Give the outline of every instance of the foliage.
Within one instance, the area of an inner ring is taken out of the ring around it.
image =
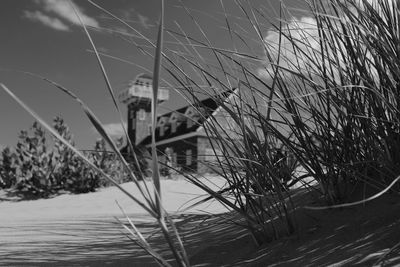
[[[69,149],[62,144],[59,144],[58,149],[58,156],[59,168],[57,173],[58,177],[58,181],[61,187],[66,190],[76,193],[83,193],[92,192],[100,186],[100,175],[92,170],[79,158]],[[68,141],[69,134],[67,127],[64,127],[62,120],[59,126],[53,127],[58,131],[61,136],[66,136]],[[97,162],[97,158],[94,156],[90,157],[95,165]],[[105,165],[105,159],[102,159],[101,167]],[[71,144],[73,144],[72,140],[70,138]]]
[[[21,193],[41,197],[45,197],[53,193],[52,186],[54,182],[53,177],[54,166],[53,161],[53,153],[47,151],[45,131],[43,130],[36,121],[31,128],[31,134],[27,131],[21,131],[15,152],[17,157],[16,166],[16,179],[15,183],[16,187]]]
[[[209,119],[206,131],[215,151],[222,151],[222,156],[210,167],[219,172],[226,180],[226,186],[216,193],[191,176],[187,176],[193,183],[201,187],[214,198],[241,214],[246,221],[245,225],[259,243],[279,237],[279,231],[275,228],[278,221],[284,222],[288,234],[295,230],[295,212],[297,208],[291,201],[292,192],[281,183],[290,179],[289,185],[302,182],[306,188],[320,194],[329,205],[346,202],[361,185],[378,190],[388,185],[400,172],[400,144],[399,79],[398,45],[400,38],[398,29],[399,21],[399,7],[397,1],[347,1],[331,0],[327,1],[311,1],[310,6],[312,19],[295,19],[282,9],[280,20],[273,25],[274,29],[265,36],[263,26],[271,23],[264,13],[241,1],[234,1],[243,15],[238,25],[237,18],[224,10],[227,35],[232,40],[233,48],[218,48],[210,40],[205,31],[190,10],[184,8],[193,21],[201,35],[192,36],[183,32],[169,32],[182,46],[182,53],[174,47],[165,52],[167,60],[165,68],[174,84],[188,98],[200,101],[200,96],[212,97],[220,106],[224,117],[231,117],[230,122],[226,122],[217,117]],[[283,146],[293,163],[280,164],[276,153]],[[264,54],[253,53],[252,47],[258,47]],[[228,91],[233,92],[227,100],[223,93]],[[305,175],[300,175],[298,170],[302,170]]]
[[[20,139],[14,152],[9,148],[5,148],[2,152],[2,160],[0,165],[1,183],[1,187],[5,188],[14,187],[23,195],[35,197],[47,197],[62,190],[77,193],[83,193],[90,192],[101,186],[108,186],[109,184],[96,172],[91,169],[64,144],[55,138],[53,140],[54,144],[53,149],[49,150],[45,132],[36,121],[31,128],[31,132],[25,131],[21,131],[19,138]],[[126,182],[126,172],[124,172],[121,165],[114,154],[106,150],[106,146],[104,140],[98,140],[95,144],[94,150],[85,153],[95,165],[107,172],[108,174],[117,176],[118,182]],[[53,122],[53,126],[56,131],[72,145],[74,145],[72,134],[62,118],[56,117]]]
[[[106,143],[104,139],[100,139],[95,142],[94,150],[89,153],[88,156],[93,162],[97,167],[103,170],[108,174],[114,178],[117,182],[121,183],[129,181],[129,176],[124,169],[122,163],[118,159],[118,157],[113,153],[107,150]],[[100,176],[98,178],[101,186],[109,186],[112,184]]]
[[[8,188],[15,185],[16,181],[16,172],[17,164],[16,166],[17,157],[15,153],[8,147],[5,147],[1,153],[0,172],[0,188]]]
[[[148,151],[146,147],[142,146],[138,145],[140,146],[135,146],[133,149],[134,153],[128,153],[127,161],[130,163],[130,167],[132,171],[138,178],[139,179],[143,181],[144,177],[151,176],[151,169],[149,165],[150,156]],[[136,157],[137,161],[136,161],[134,157]]]

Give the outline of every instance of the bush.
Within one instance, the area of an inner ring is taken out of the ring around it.
[[[29,131],[21,131],[15,152],[8,148],[3,149],[0,165],[0,187],[5,188],[14,187],[23,195],[31,197],[47,197],[62,190],[69,191],[75,193],[83,193],[95,191],[98,187],[111,185],[101,175],[94,171],[68,148],[65,144],[61,143],[58,139],[54,138],[54,146],[52,150],[48,150],[48,145],[45,133],[36,121]],[[116,177],[118,182],[127,182],[127,176],[122,167],[122,165],[114,154],[106,151],[106,145],[104,140],[98,140],[95,144],[94,150],[85,152],[86,156],[98,167],[111,176]],[[72,145],[74,145],[73,137],[68,127],[62,118],[56,117],[53,122],[54,129],[65,139]]]
[[[21,193],[38,197],[46,197],[53,193],[53,182],[54,184],[53,174],[55,167],[52,153],[47,151],[46,138],[45,133],[36,121],[31,128],[32,133],[30,134],[26,131],[21,131],[19,138],[20,140],[17,145],[16,150],[17,161],[16,162],[16,187]]]
[[[93,172],[87,165],[68,148],[62,143],[58,139],[54,138],[54,158],[56,162],[56,170],[54,174],[54,178],[56,182],[55,187],[60,190],[61,189],[77,193],[85,193],[95,191],[100,185],[100,178],[98,174]],[[54,129],[66,140],[72,145],[74,145],[73,138],[68,126],[67,126],[62,118],[56,117],[53,124]]]
[[[17,158],[15,153],[11,151],[10,147],[5,147],[1,153],[0,164],[0,188],[8,188],[15,185],[16,183],[16,172],[17,166],[16,162]]]
[[[95,142],[94,150],[86,154],[93,162],[96,166],[115,179],[119,183],[121,183],[129,181],[129,176],[124,168],[122,163],[118,159],[117,155],[107,150],[106,143],[104,139],[100,139]],[[100,176],[95,176],[97,181],[100,186],[110,186],[111,184],[109,181]]]

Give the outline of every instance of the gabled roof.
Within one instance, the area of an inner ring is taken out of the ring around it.
[[[146,79],[153,80],[153,79],[152,75],[146,73],[142,73],[138,75],[135,79],[139,79],[140,78]]]
[[[163,117],[168,117],[169,119],[172,115],[179,114],[183,119],[176,121],[176,131],[172,133],[172,128],[170,119],[164,126],[164,133],[161,137],[159,127],[157,127],[156,132],[156,142],[166,141],[173,138],[176,139],[177,137],[186,135],[190,133],[196,133],[203,124],[217,109],[218,105],[215,100],[211,98],[207,98],[195,104],[185,106],[177,110],[169,112],[159,116],[159,119]],[[188,127],[187,120],[185,116],[186,110],[193,106],[196,108],[202,109],[202,113],[198,121],[193,123],[194,126]],[[151,137],[150,135],[143,139],[140,145],[147,145],[151,143]]]

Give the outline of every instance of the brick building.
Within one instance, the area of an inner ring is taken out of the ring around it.
[[[189,172],[204,173],[209,171],[208,164],[216,160],[216,154],[219,154],[218,150],[213,149],[205,130],[205,125],[211,116],[217,117],[221,110],[216,102],[211,98],[207,98],[195,104],[191,104],[173,111],[158,116],[156,132],[156,143],[160,162],[171,165],[176,168]],[[151,141],[151,109],[152,87],[152,77],[146,74],[140,74],[130,83],[128,88],[120,93],[119,100],[128,106],[128,134],[132,144],[150,149]],[[160,87],[158,99],[159,103],[168,100],[169,96],[168,90]]]

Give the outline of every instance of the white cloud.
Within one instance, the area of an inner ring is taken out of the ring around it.
[[[70,28],[57,18],[50,17],[44,14],[40,11],[33,11],[35,12],[29,11],[24,11],[24,17],[33,21],[37,21],[40,22],[46,26],[47,26],[56,30],[64,31],[68,31],[71,29]]]
[[[104,124],[103,126],[106,132],[112,137],[117,137],[124,136],[124,132],[122,127],[121,124],[122,123],[110,123],[108,124]],[[124,123],[125,128],[126,127],[126,123]]]
[[[69,1],[61,0],[36,0],[43,8],[45,11],[53,13],[70,22],[76,25],[80,25],[80,22],[72,6]],[[98,27],[99,23],[94,19],[85,14],[83,9],[72,2],[72,3],[79,14],[84,24],[90,26],[94,27]]]
[[[310,17],[303,17],[299,19],[294,18],[286,25],[282,29],[282,34],[276,31],[269,31],[264,40],[273,62],[272,63],[277,64],[278,56],[280,52],[279,66],[286,68],[292,69],[302,68],[306,67],[310,60],[305,55],[313,57],[317,57],[320,56],[318,52],[319,50],[319,38],[317,24],[315,19]],[[271,63],[266,60],[265,64],[265,68],[260,68],[258,71],[259,75],[266,78],[271,77],[267,72],[271,70],[271,66],[267,63]],[[303,50],[304,54],[298,52]],[[281,37],[280,43],[278,42]],[[318,63],[318,60],[314,61]],[[285,37],[286,35],[290,37]]]
[[[306,73],[319,73],[324,63],[332,67],[332,74],[336,80],[339,68],[343,69],[349,66],[345,61],[347,50],[343,41],[339,37],[338,39],[332,38],[323,42],[329,41],[324,48],[323,54],[320,45],[320,37],[318,26],[314,17],[303,17],[299,19],[294,18],[281,28],[282,34],[274,30],[269,31],[264,39],[265,45],[270,53],[271,59],[266,58],[264,62],[264,67],[258,69],[258,75],[266,80],[270,80],[273,74],[271,63],[276,64],[280,52],[279,66],[289,69],[297,73],[305,72]],[[349,16],[359,17],[358,10],[364,11],[367,7],[363,0],[355,0],[356,9],[354,6],[349,6],[350,13],[342,13],[339,18],[330,20],[330,23],[337,23],[336,28],[336,34],[342,35],[340,23],[351,25],[354,23]],[[374,0],[366,0],[378,13],[383,15],[383,10],[382,6],[385,5],[391,10],[396,7],[396,1],[392,0],[387,0],[387,2]],[[374,61],[370,51],[365,49],[365,57],[369,59],[369,63]],[[372,62],[369,66],[373,76],[377,76],[377,72]],[[364,28],[360,27],[358,31],[364,34]],[[357,47],[363,47],[358,42]],[[281,43],[279,46],[279,39],[281,36]],[[382,19],[387,19],[385,14]],[[360,38],[354,38],[355,42]]]
[[[127,21],[131,21],[130,22],[135,19],[135,15],[133,15],[137,13],[135,9],[133,8],[127,8],[129,9],[124,9],[119,11],[120,16],[123,20]]]
[[[80,25],[80,21],[73,8],[71,4],[72,3],[82,20],[85,25],[95,27],[99,27],[97,20],[85,14],[83,9],[72,2],[67,1],[63,0],[37,0],[33,1],[44,11],[43,12],[38,10],[34,11],[24,11],[24,17],[36,21],[40,22],[46,26],[50,27],[57,30],[66,31],[70,29],[65,23],[69,23],[75,25]]]
[[[99,46],[101,47],[97,47],[98,52],[104,53],[108,53],[111,51],[107,48],[103,47]]]
[[[141,25],[143,27],[146,29],[149,29],[151,26],[148,21],[149,21],[149,18],[140,14],[138,14],[138,18]]]
[[[133,8],[128,8],[130,9],[122,10],[120,12],[120,17],[124,20],[128,22],[139,24],[141,26],[146,29],[150,29],[148,28],[155,26],[150,23],[150,19],[146,16],[139,13]]]

